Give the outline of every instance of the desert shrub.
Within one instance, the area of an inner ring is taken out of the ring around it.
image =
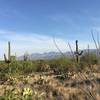
[[[9,66],[8,65],[8,64],[4,62],[0,62],[0,72],[9,73],[18,73],[22,74],[26,73],[39,72],[46,72],[52,70],[56,73],[58,74],[65,73],[69,70],[70,70],[74,69],[72,68],[76,66],[75,63],[72,58],[68,57],[64,57],[60,56],[62,57],[57,57],[53,59],[45,60],[29,61],[31,60],[21,61],[16,61],[16,60],[11,62]]]
[[[30,73],[35,72],[37,68],[36,69],[37,65],[34,63],[31,62],[33,61],[24,61],[23,64],[23,72],[26,73]]]
[[[61,57],[63,56],[59,57],[49,60],[48,63],[50,66],[52,70],[54,70],[55,73],[60,74],[65,73],[75,65],[74,62],[73,60],[72,62],[73,59],[69,57]]]
[[[88,53],[90,54],[85,53],[81,58],[82,59],[80,59],[82,63],[87,64],[98,64],[98,60],[99,60],[95,53]]]
[[[3,82],[7,81],[9,77],[8,76],[6,73],[1,73],[0,71],[0,84]]]
[[[37,63],[37,70],[35,71],[40,72],[45,72],[50,71],[50,65],[45,61],[47,60],[39,60]]]
[[[19,74],[30,73],[38,71],[37,70],[37,61],[33,62],[34,61],[28,61],[30,60],[26,61],[12,61],[9,65],[8,67],[8,63],[7,65],[5,62],[0,63],[0,72],[3,73],[13,73],[11,74],[16,73],[21,73]]]
[[[17,61],[12,63],[11,66],[12,68],[13,66],[12,70],[13,68],[12,72],[13,71],[19,72],[24,74],[24,73],[28,74],[36,71],[37,70],[37,66],[36,62],[33,62],[29,60],[25,61]]]
[[[6,65],[4,61],[0,61],[0,72],[3,73],[7,73],[8,71],[8,67],[7,63]]]

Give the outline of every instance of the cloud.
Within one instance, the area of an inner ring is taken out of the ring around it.
[[[57,51],[57,50],[53,42],[53,41],[52,37],[41,35],[39,35],[35,33],[26,33],[14,32],[0,31],[0,34],[2,34],[0,38],[0,59],[6,51],[7,54],[7,42],[10,41],[11,41],[12,53],[12,54],[16,53],[19,57],[19,55],[23,55],[24,53],[24,52],[28,51],[26,52],[33,53],[37,52],[39,53],[53,51]],[[65,44],[64,40],[58,38],[56,39],[58,44],[60,45],[58,46],[62,49],[60,50],[64,49],[64,42]]]
[[[11,41],[11,46],[12,54],[15,54],[16,52],[17,56],[23,55],[26,52],[30,53],[28,54],[35,53],[40,53],[54,51],[58,51],[55,45],[54,46],[53,37],[49,36],[41,35],[34,33],[24,33],[16,32],[2,31],[4,30],[0,31],[0,36],[1,34],[0,41],[0,58],[3,58],[3,54],[6,53],[7,53],[7,42],[10,41]],[[69,51],[69,47],[68,47],[67,43],[68,41],[71,45],[73,50],[75,49],[75,40],[67,40],[67,41],[61,38],[55,38],[55,40],[60,49],[64,52],[67,51]],[[80,49],[87,48],[87,43],[88,45],[89,41],[80,41],[79,43]],[[94,47],[92,42],[90,45],[93,48]]]

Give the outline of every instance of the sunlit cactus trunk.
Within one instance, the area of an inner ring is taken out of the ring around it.
[[[8,60],[11,60],[11,51],[10,42],[8,42]]]
[[[76,51],[77,55],[76,53],[76,58],[77,64],[79,62],[79,58],[78,51],[79,53],[78,46],[78,40],[76,40]]]
[[[5,62],[9,64],[11,61],[11,49],[10,42],[8,42],[8,60],[6,54],[4,54],[4,58]]]

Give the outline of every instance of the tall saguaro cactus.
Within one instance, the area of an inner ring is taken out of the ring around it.
[[[8,60],[11,60],[11,49],[10,42],[8,42]]]
[[[5,53],[4,56],[4,58],[5,62],[9,64],[11,61],[11,51],[10,40],[8,43],[8,59]]]
[[[80,57],[83,53],[83,51],[80,51],[79,53],[78,41],[77,39],[76,41],[76,49],[75,53],[76,57],[76,62],[79,63],[79,55]]]

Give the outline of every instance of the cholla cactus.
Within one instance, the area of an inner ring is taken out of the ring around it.
[[[83,53],[83,51],[81,51],[79,52],[78,44],[78,40],[76,40],[76,52],[74,53],[76,56],[76,62],[79,63],[79,55],[80,57]]]

